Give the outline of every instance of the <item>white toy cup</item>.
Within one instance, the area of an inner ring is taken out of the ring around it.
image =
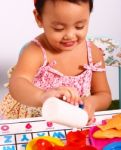
[[[45,120],[54,122],[60,124],[74,128],[79,128],[83,127],[87,124],[88,120],[88,115],[86,111],[78,107],[61,100],[57,98],[53,97],[49,98],[44,102],[44,103],[42,107],[42,116],[43,116]]]

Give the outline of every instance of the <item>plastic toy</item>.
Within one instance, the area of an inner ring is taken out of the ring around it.
[[[33,139],[27,144],[26,149],[27,150],[39,150],[39,147],[41,147],[41,148],[42,149],[42,146],[44,148],[47,148],[45,149],[43,149],[43,150],[46,150],[47,149],[48,148],[52,148],[50,147],[55,145],[60,146],[64,146],[64,144],[59,138],[55,138],[50,136],[41,136],[43,137],[38,137]],[[52,149],[49,149],[48,150],[50,150]]]
[[[86,111],[78,106],[75,106],[66,102],[55,97],[50,97],[52,98],[48,98],[44,103],[42,107],[42,115],[45,120],[57,123],[68,126],[74,128],[81,128],[87,125],[88,119],[88,115]]]
[[[114,142],[112,143],[107,145],[102,149],[105,150],[121,150],[121,142]]]
[[[67,141],[65,144],[60,140],[60,139],[48,136],[39,137],[32,140],[27,144],[26,150],[75,150],[73,149],[80,150],[98,150],[94,147],[89,145],[86,145],[86,137],[88,134],[89,130],[84,130],[82,131],[78,130],[76,131],[72,131],[68,133],[66,137]]]

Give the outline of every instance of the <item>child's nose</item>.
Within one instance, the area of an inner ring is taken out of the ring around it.
[[[76,36],[75,32],[71,31],[67,32],[64,36],[64,40],[70,40],[75,38]]]

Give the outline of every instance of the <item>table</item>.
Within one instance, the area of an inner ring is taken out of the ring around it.
[[[72,128],[54,123],[45,121],[42,117],[38,117],[39,118],[16,119],[14,120],[1,120],[0,123],[0,150],[25,150],[26,145],[28,142],[30,140],[36,137],[41,136],[48,135],[59,138],[62,140],[65,140],[66,135],[70,130],[71,132]],[[90,127],[101,123],[102,120],[113,117],[112,116],[112,115],[121,113],[121,109],[118,110],[95,112],[96,121],[93,125],[89,126],[86,126],[81,130],[85,129],[90,128]]]

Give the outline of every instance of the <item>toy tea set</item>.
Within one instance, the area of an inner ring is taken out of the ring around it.
[[[52,98],[47,99],[43,105],[42,110],[42,116],[43,116],[45,120],[53,122],[71,127],[76,129],[75,131],[71,131],[67,133],[66,138],[66,142],[61,141],[59,138],[57,138],[49,136],[43,136],[35,138],[30,141],[29,142],[26,147],[26,150],[77,150],[121,150],[121,114],[115,115],[110,119],[109,119],[102,121],[102,124],[95,126],[92,127],[88,130],[79,130],[83,127],[87,125],[88,121],[88,115],[86,111],[81,108],[78,107],[70,104],[64,101],[58,99],[54,97],[50,97]],[[86,139],[87,136],[89,136],[90,141],[91,145],[87,144]]]

